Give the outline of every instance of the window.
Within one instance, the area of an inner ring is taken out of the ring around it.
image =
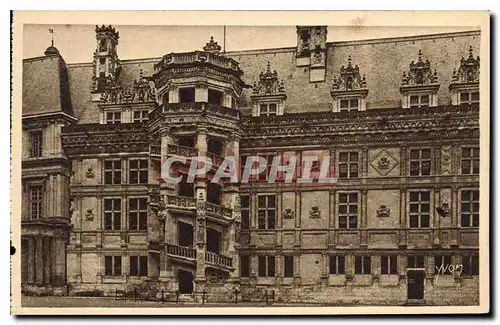
[[[271,104],[260,104],[260,116],[266,116],[277,115],[277,104],[275,103]]]
[[[357,228],[357,216],[358,194],[356,193],[339,193],[339,204],[338,209],[339,213],[339,228]]]
[[[188,88],[180,88],[179,91],[179,102],[182,103],[191,103],[195,102],[195,89],[194,87],[190,87]]]
[[[30,186],[29,189],[30,210],[31,214],[31,219],[36,220],[41,218],[42,217],[43,197],[43,190],[42,186]]]
[[[275,275],[275,257],[273,256],[259,256],[258,259],[258,276],[261,277],[274,277]]]
[[[410,268],[424,268],[424,256],[420,255],[409,255],[408,258],[407,263],[407,267]]]
[[[262,156],[262,155],[259,157],[265,158],[267,162],[266,168],[258,175],[260,181],[263,181],[268,180],[272,166],[274,156]]]
[[[104,199],[104,230],[121,230],[121,199],[117,198],[111,199]]]
[[[275,218],[276,208],[275,199],[275,195],[259,195],[258,198],[258,229],[275,229]]]
[[[30,135],[31,144],[30,151],[30,156],[33,157],[41,157],[42,153],[42,133],[41,131],[37,131],[35,132],[31,132]]]
[[[355,259],[355,274],[371,274],[371,257],[369,256],[356,256]]]
[[[462,261],[463,269],[462,274],[468,276],[479,275],[479,255],[478,255],[472,254],[474,255],[466,255],[462,256]]]
[[[340,102],[340,111],[358,111],[359,107],[359,99],[341,99]]]
[[[358,178],[358,152],[340,152],[339,155],[339,178]]]
[[[148,274],[148,260],[147,256],[130,256],[130,276],[147,276]]]
[[[129,183],[132,184],[147,184],[148,182],[148,160],[146,159],[141,159],[139,160],[130,160],[129,167]]]
[[[208,103],[216,105],[222,105],[222,103],[223,93],[219,91],[211,89],[208,89]]]
[[[294,275],[294,257],[292,256],[284,256],[284,277],[293,277]]]
[[[450,255],[437,255],[433,258],[435,258],[435,262],[436,272],[438,269],[441,275],[444,269],[444,275],[450,275],[452,274],[449,266],[452,265],[452,256]]]
[[[147,198],[130,198],[129,201],[129,230],[147,230]]]
[[[241,255],[240,258],[240,277],[249,277],[250,273],[250,256],[246,255]]]
[[[241,209],[240,207],[241,215],[241,229],[249,229],[250,202],[250,197],[248,196],[241,196],[240,200],[241,204]]]
[[[329,267],[329,273],[332,274],[340,275],[341,274],[345,274],[345,256],[339,255],[329,256],[329,262],[330,266]]]
[[[461,190],[461,227],[479,227],[479,190]]]
[[[120,276],[122,273],[122,260],[121,256],[105,256],[105,276]]]
[[[430,209],[430,202],[429,204],[430,197],[430,193],[427,191],[422,191],[418,192],[410,192],[410,228],[425,228],[429,227],[430,221],[430,217],[429,213]]]
[[[381,256],[381,274],[386,275],[396,275],[398,267],[397,262],[397,256]]]
[[[410,107],[429,107],[429,95],[411,95],[410,98]]]
[[[421,176],[430,175],[431,157],[431,149],[415,149],[410,151],[410,176]]]
[[[148,110],[137,110],[133,112],[133,121],[134,123],[138,123],[148,121]]]
[[[478,91],[471,91],[467,92],[460,92],[460,104],[468,104],[479,103],[480,98],[479,93]]]
[[[121,184],[121,160],[105,160],[104,163],[104,180],[105,184]]]
[[[461,148],[461,173],[464,174],[479,174],[479,148]]]
[[[106,115],[106,124],[117,124],[121,123],[121,112],[107,112]]]

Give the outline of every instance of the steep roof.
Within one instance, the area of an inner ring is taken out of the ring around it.
[[[66,65],[62,57],[55,53],[50,52],[46,56],[23,60],[22,115],[25,116],[46,113],[64,112],[71,115],[73,114],[72,107],[71,98],[68,81],[68,73]]]
[[[279,80],[283,78],[287,97],[285,114],[331,110],[332,100],[330,92],[334,76],[338,76],[341,67],[346,65],[350,54],[354,65],[358,65],[362,75],[366,75],[366,81],[369,92],[367,98],[367,109],[378,108],[395,108],[401,106],[400,86],[403,72],[408,73],[410,62],[417,60],[418,52],[422,51],[424,60],[429,60],[432,70],[436,69],[440,86],[438,94],[438,105],[446,105],[450,103],[449,86],[454,68],[458,68],[462,57],[467,57],[469,46],[473,48],[474,55],[479,55],[480,31],[452,33],[327,43],[326,81],[313,83],[309,82],[309,67],[296,67],[296,47],[228,52],[224,54],[238,61],[244,73],[242,79],[251,86],[270,61],[271,69],[277,71]],[[57,66],[64,62],[59,56],[53,56],[24,60],[23,112],[41,112],[62,109],[60,85],[61,77],[57,75]],[[93,68],[92,63],[67,64],[69,87],[74,116],[79,119],[79,123],[99,123],[99,111],[96,102],[91,101],[91,92]],[[145,77],[153,74],[154,66],[161,58],[149,58],[147,59],[125,60],[120,62],[122,68],[119,81],[123,86],[128,87],[138,78],[141,68]],[[245,89],[239,106],[246,112],[251,106],[251,89]]]

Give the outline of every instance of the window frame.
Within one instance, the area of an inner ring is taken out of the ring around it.
[[[359,192],[355,191],[343,191],[338,193],[337,201],[338,225],[338,229],[359,229],[359,209],[358,211],[359,205],[359,201],[360,197]],[[352,194],[356,196],[355,204],[351,203],[351,198]],[[356,213],[351,213],[350,206],[355,206]],[[354,227],[351,226],[351,218],[354,218],[356,226]],[[341,202],[341,199],[344,194],[346,197],[346,202]],[[341,207],[345,207],[345,212],[341,212]],[[345,223],[340,221],[345,217]]]
[[[329,258],[329,274],[332,275],[345,275],[346,273],[346,260],[345,255],[336,254],[334,255],[330,255]],[[338,261],[343,260],[342,264]]]
[[[260,230],[272,230],[276,229],[277,217],[276,212],[277,214],[277,194],[257,194],[257,228]],[[265,207],[260,207],[260,200],[261,196],[265,198]],[[274,197],[274,206],[270,208],[269,201],[269,197]],[[271,223],[269,221],[273,219],[269,215],[269,211],[274,211],[274,218],[272,223],[272,227],[270,227]],[[264,213],[264,227],[262,227],[261,218],[261,211],[265,212]]]
[[[480,102],[480,93],[479,89],[468,89],[470,90],[466,90],[458,91],[458,99],[459,105],[463,105],[468,104],[466,105],[476,104]],[[462,94],[467,94],[468,98],[468,100],[466,101],[462,101]],[[474,94],[476,94],[477,92],[478,98],[477,100],[473,100],[472,98]]]
[[[460,147],[460,174],[463,175],[479,175],[480,171],[480,148],[475,146],[462,146],[464,147]],[[465,174],[464,171],[464,162],[465,162],[469,163],[469,167],[467,172]],[[469,150],[470,152],[469,156],[465,157],[464,156],[464,152],[465,150]],[[477,171],[476,173],[475,167],[477,166]],[[477,151],[477,157],[475,154]],[[478,162],[477,163],[477,165],[474,163]]]
[[[105,124],[121,124],[122,122],[122,118],[123,116],[122,111],[106,111],[105,114]],[[111,118],[110,116],[111,113]]]
[[[128,231],[148,231],[148,197],[128,197]],[[132,208],[132,204],[135,200],[137,208]],[[132,225],[132,220],[135,219],[135,229]],[[141,200],[144,204],[144,209],[141,209]]]
[[[408,97],[409,108],[425,108],[430,107],[431,98],[431,94],[409,94]],[[412,104],[412,97],[417,97],[418,99],[417,103]],[[427,97],[427,103],[423,103],[422,100],[423,97]]]
[[[360,169],[359,171],[360,163],[360,152],[358,151],[340,151],[338,154],[338,173],[339,179],[345,180],[346,179],[359,179],[360,177]],[[341,176],[341,168],[346,165],[347,171],[347,172],[346,176]],[[355,165],[356,171],[356,176],[352,176],[353,171],[352,170]],[[347,160],[345,161],[341,160],[341,157],[347,154]],[[357,158],[358,159],[354,160],[351,157],[355,154]]]
[[[108,255],[104,256],[104,275],[107,277],[113,277],[122,276],[123,272],[123,265],[122,256],[120,255]],[[111,267],[110,271],[108,268],[108,261],[110,261]],[[119,261],[118,263],[116,262]]]
[[[103,200],[103,230],[108,231],[120,231],[122,228],[122,224],[121,220],[123,212],[122,205],[122,197],[104,197]],[[106,203],[109,199],[111,202],[111,210],[107,210]],[[108,224],[107,219],[109,216],[111,220]],[[118,206],[119,208],[118,210],[114,209]],[[119,224],[117,221],[115,220],[119,220]],[[110,225],[110,227],[107,226]]]
[[[258,277],[267,278],[272,278],[276,276],[276,259],[274,255],[258,255]],[[272,267],[269,266],[272,265]]]
[[[132,122],[135,123],[140,123],[147,122],[149,119],[149,110],[147,109],[137,109],[132,112]],[[139,117],[137,118],[135,117],[136,113],[139,113]]]
[[[433,156],[432,149],[430,148],[411,148],[408,153],[409,169],[409,176],[430,176],[432,173],[432,160]],[[417,174],[413,174],[412,167],[412,163],[417,163],[418,165],[418,170]],[[426,161],[429,165],[428,170],[428,174],[423,173],[423,166]],[[414,151],[418,151],[418,158],[412,158],[412,152],[416,152]],[[428,158],[424,158],[424,151],[429,153],[429,154]]]
[[[251,274],[251,256],[249,255],[240,255],[240,277],[243,278],[249,278]],[[246,263],[241,262],[246,259]],[[242,267],[246,265],[246,267]]]
[[[413,254],[411,255],[407,255],[407,268],[414,269],[425,269],[426,265],[426,262],[425,255]],[[411,259],[411,264],[410,262]],[[409,265],[412,264],[414,265]]]
[[[409,214],[408,223],[408,228],[417,229],[427,229],[431,227],[431,207],[432,191],[423,189],[419,189],[417,190],[413,190],[409,191],[408,196],[408,209],[409,207],[408,216]],[[418,201],[412,201],[412,193],[418,193]],[[414,212],[411,211],[412,203],[413,205],[418,204],[418,211]],[[412,226],[412,217],[417,217],[417,226]],[[427,192],[428,196],[428,201],[422,200],[422,194]],[[427,217],[427,226],[422,226],[422,219]],[[427,212],[422,210],[422,204],[426,204],[428,207]]]
[[[452,275],[452,273],[449,269],[448,265],[454,265],[453,260],[453,255],[451,254],[437,254],[433,256],[434,258],[434,264],[436,268],[440,270],[439,273],[441,275]],[[442,273],[441,272],[441,264],[445,270],[444,274]],[[449,258],[449,261],[445,261],[448,260]],[[439,259],[439,264],[438,262]]]
[[[148,275],[148,256],[146,255],[130,255],[129,258],[129,276],[138,277],[147,277]],[[132,269],[134,264],[135,264],[136,269]]]
[[[480,190],[476,188],[464,188],[460,190],[460,204],[459,208],[460,222],[460,228],[476,228],[480,226],[480,213],[479,215],[480,207]],[[463,221],[465,216],[467,216],[469,221],[468,225],[464,225]],[[469,211],[464,211],[463,207],[466,203],[469,207]],[[464,194],[468,192],[468,200],[464,200]],[[477,199],[474,199],[475,193],[477,193]],[[477,211],[475,207],[477,203]]]
[[[339,112],[343,112],[360,111],[361,98],[360,97],[356,97],[354,98],[350,97],[348,98],[339,98],[338,101],[338,110]],[[344,102],[347,101],[347,107],[342,107],[342,102]],[[351,103],[356,102],[356,104],[354,107]]]
[[[283,264],[284,268],[283,277],[288,278],[293,278],[294,276],[294,255],[284,255],[283,260]]]
[[[258,104],[259,116],[276,116],[280,114],[278,114],[279,104],[276,102],[263,102]],[[275,108],[274,113],[270,108],[272,104]],[[265,107],[266,109],[264,110],[261,108]]]
[[[463,269],[461,275],[468,276],[479,276],[480,272],[480,267],[479,254],[471,253],[473,254],[464,254],[461,256],[462,260]]]
[[[28,185],[29,215],[29,220],[38,220],[43,218],[44,206],[44,186],[41,184],[34,184],[32,185]]]
[[[123,179],[123,168],[122,159],[118,158],[110,159],[104,159],[103,162],[103,184],[106,185],[120,185],[124,183],[122,177]],[[111,176],[111,182],[107,182],[107,175],[110,174]],[[108,162],[112,162],[112,166],[113,167],[109,168],[106,166]],[[116,173],[119,173],[119,177],[116,176]],[[115,167],[119,165],[119,169]],[[119,182],[115,181],[119,178]]]
[[[149,162],[148,158],[131,158],[128,162],[128,174],[129,178],[128,180],[128,184],[148,184],[149,182]],[[132,163],[137,163],[137,167],[132,168]],[[141,166],[145,161],[145,167]],[[136,177],[133,176],[133,174],[136,174]],[[133,179],[137,179],[134,182]],[[145,171],[145,175],[143,174]],[[145,177],[143,180],[143,176]]]
[[[371,256],[369,255],[356,255],[355,257],[355,261],[354,274],[357,275],[370,275],[372,274],[371,263]],[[358,270],[358,265],[360,265],[362,270]]]
[[[397,275],[398,273],[398,256],[396,255],[381,255],[380,258],[380,274],[383,275]]]
[[[43,151],[43,130],[34,130],[29,132],[30,150],[30,157],[33,158],[37,158],[42,157]]]

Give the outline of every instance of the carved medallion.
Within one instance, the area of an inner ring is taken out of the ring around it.
[[[377,209],[377,217],[389,217],[390,215],[390,209],[385,205],[380,205],[379,209]]]
[[[320,211],[318,206],[313,206],[310,211],[310,218],[320,218]]]
[[[286,208],[283,214],[283,218],[286,219],[294,219],[294,211],[290,208]]]
[[[85,216],[85,220],[89,221],[93,221],[94,219],[94,215],[92,209],[87,209]]]
[[[376,155],[374,159],[370,162],[370,164],[380,175],[385,176],[389,174],[398,164],[398,161],[394,158],[393,158],[384,148],[380,153]]]

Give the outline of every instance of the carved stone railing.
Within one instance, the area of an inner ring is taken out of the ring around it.
[[[185,157],[194,157],[198,156],[198,151],[196,148],[178,145],[173,144],[169,144],[167,148],[167,153],[170,155],[175,155]]]
[[[232,268],[232,258],[222,255],[211,252],[206,252],[205,255],[205,261],[213,265],[219,266],[227,268]]]
[[[207,214],[214,216],[218,218],[230,219],[232,216],[232,209],[221,206],[210,202],[206,202],[206,210]]]
[[[235,108],[221,106],[221,105],[210,104],[205,102],[193,102],[191,103],[169,103],[163,106],[161,111],[165,114],[175,113],[179,113],[208,112],[220,115],[233,117],[234,118],[239,118],[239,110]]]
[[[162,68],[168,68],[172,66],[191,64],[209,64],[223,68],[232,71],[237,72],[238,74],[242,73],[242,72],[237,61],[231,58],[226,57],[218,54],[208,52],[200,51],[193,51],[195,52],[181,53],[171,53],[166,55],[162,57],[161,61],[154,65],[155,71],[156,72],[162,71]]]
[[[159,146],[150,146],[150,154],[153,155],[159,155],[157,156],[161,155],[161,147]]]
[[[168,244],[167,247],[167,254],[170,255],[184,258],[189,259],[196,259],[196,249],[188,247],[181,246]]]
[[[217,167],[221,166],[221,165],[224,160],[224,158],[220,156],[210,152],[207,152],[207,157],[211,159],[212,167]]]
[[[173,206],[183,208],[196,208],[196,198],[192,197],[188,197],[172,195],[166,195],[166,197],[167,203],[166,201],[167,206]]]

